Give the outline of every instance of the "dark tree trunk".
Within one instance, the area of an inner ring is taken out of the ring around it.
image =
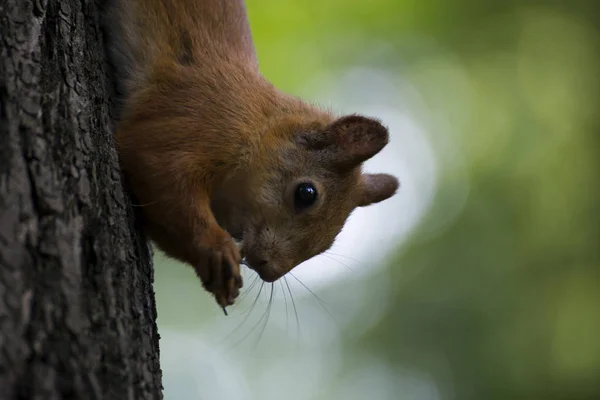
[[[112,135],[109,88],[98,4],[91,0],[0,0],[0,399],[154,399],[162,397],[151,257],[147,244],[135,229],[133,214],[123,187]]]

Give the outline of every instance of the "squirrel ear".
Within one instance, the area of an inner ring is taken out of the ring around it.
[[[375,155],[388,143],[389,137],[388,130],[377,120],[357,115],[350,115],[339,118],[328,126],[324,131],[302,135],[301,141],[309,150],[319,151],[324,160],[340,168],[352,168]]]
[[[399,187],[399,182],[396,177],[386,174],[362,174],[360,189],[361,191],[358,200],[358,206],[361,207],[380,202],[389,198],[394,195]]]

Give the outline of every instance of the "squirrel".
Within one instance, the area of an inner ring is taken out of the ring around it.
[[[223,309],[233,304],[243,284],[239,270],[242,262],[267,282],[274,282],[299,264],[329,249],[353,209],[382,201],[395,194],[400,184],[396,177],[386,174],[362,173],[362,163],[377,154],[389,141],[388,130],[378,120],[360,115],[338,116],[278,90],[260,73],[244,0],[112,0],[105,17],[110,57],[116,76],[116,87],[121,103],[115,133],[115,143],[121,167],[130,190],[141,205],[145,234],[168,256],[191,265],[206,289]]]

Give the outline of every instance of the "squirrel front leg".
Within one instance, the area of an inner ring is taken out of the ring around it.
[[[169,202],[175,206],[166,215],[162,207],[149,210],[148,232],[153,240],[168,254],[190,264],[202,282],[205,289],[214,295],[218,304],[223,308],[233,304],[239,293],[239,289],[243,286],[240,270],[241,255],[238,247],[229,233],[224,230],[217,222],[210,207],[210,197],[207,192],[202,191],[185,203],[179,201]],[[169,228],[165,229],[165,223],[154,224],[159,221],[167,221]]]
[[[213,293],[219,305],[223,307],[233,304],[238,295],[243,283],[240,272],[241,255],[238,247],[229,233],[219,226],[210,208],[210,201],[208,196],[204,195],[198,205],[198,223],[194,230],[194,239],[191,243],[196,249],[199,259],[193,266],[197,274],[200,278],[206,290]]]
[[[128,179],[132,191],[142,205],[145,229],[149,236],[167,255],[192,266],[207,291],[211,292],[222,307],[231,305],[239,293],[242,283],[240,272],[240,251],[229,233],[220,226],[211,209],[212,190],[223,178],[224,174],[232,168],[230,164],[220,161],[232,159],[228,152],[232,148],[197,133],[197,122],[193,120],[172,117],[168,103],[160,109],[153,103],[140,103],[144,105],[129,111],[117,130],[117,146],[122,167]],[[226,165],[221,170],[215,165]],[[159,95],[151,97],[160,99]]]

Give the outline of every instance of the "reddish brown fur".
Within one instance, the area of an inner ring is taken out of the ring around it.
[[[208,289],[222,306],[232,304],[241,286],[239,271],[240,254],[229,233],[243,237],[243,250],[250,264],[266,281],[277,279],[299,263],[329,248],[353,208],[389,198],[397,190],[397,180],[389,175],[364,175],[359,164],[380,151],[388,141],[387,130],[376,121],[363,117],[351,116],[340,119],[280,92],[260,75],[242,1],[220,0],[133,0],[120,5],[119,10],[126,49],[121,49],[132,61],[125,83],[128,93],[116,136],[121,163],[133,191],[142,205],[149,236],[169,255],[192,265]],[[313,207],[300,213],[294,210],[293,195],[296,183],[303,180],[313,181],[320,195]]]

